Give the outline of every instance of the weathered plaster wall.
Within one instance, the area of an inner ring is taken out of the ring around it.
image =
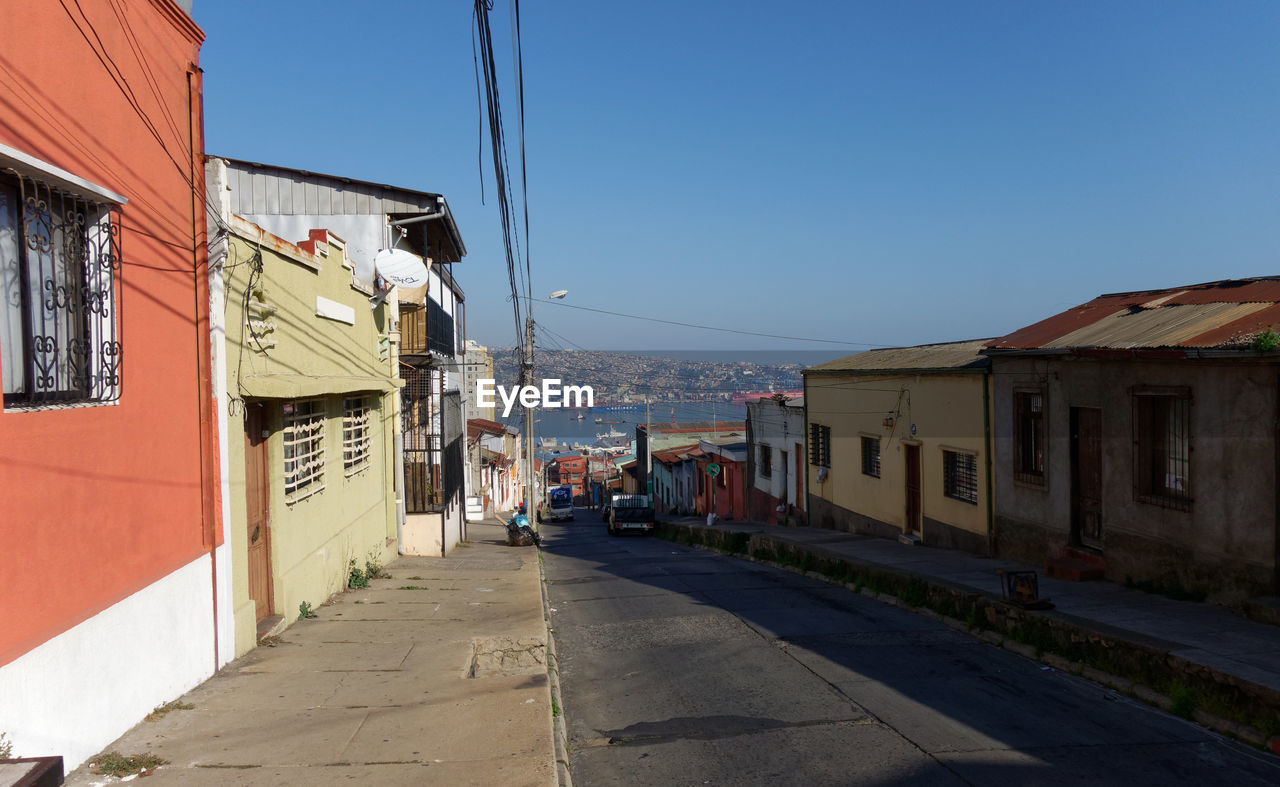
[[[1069,541],[1071,508],[1070,407],[1097,407],[1102,415],[1103,542],[1109,578],[1177,582],[1229,595],[1265,591],[1275,583],[1277,367],[1264,362],[995,358],[997,533],[999,554],[1036,563],[1056,554]],[[1192,503],[1189,511],[1180,511],[1137,500],[1134,491],[1134,445],[1132,391],[1134,386],[1189,386],[1191,393],[1190,426]],[[1013,389],[1033,385],[1045,386],[1046,482],[1043,488],[1014,480],[1012,473],[1014,458]]]

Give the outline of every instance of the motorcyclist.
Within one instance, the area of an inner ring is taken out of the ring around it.
[[[540,546],[541,542],[541,536],[532,526],[527,516],[524,506],[521,505],[507,524],[509,534],[514,535],[521,532],[527,534],[534,544]]]

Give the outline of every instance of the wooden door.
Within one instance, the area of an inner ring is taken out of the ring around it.
[[[1098,549],[1102,548],[1101,496],[1102,492],[1101,453],[1101,409],[1084,407],[1072,407],[1070,411],[1071,451],[1071,535],[1073,544]]]
[[[906,527],[908,533],[915,534],[920,533],[922,507],[921,498],[921,479],[920,446],[909,444],[904,446],[906,467]]]
[[[270,559],[270,478],[264,413],[262,404],[251,403],[246,406],[245,421],[245,483],[247,514],[248,574],[249,596],[255,603],[256,618],[259,622],[272,614],[274,609]]]
[[[789,451],[780,451],[780,457],[779,468],[781,477],[779,503],[785,507],[787,503],[792,502],[790,498],[789,469]]]

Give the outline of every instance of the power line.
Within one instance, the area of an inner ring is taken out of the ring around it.
[[[554,301],[535,298],[531,300],[541,303],[551,303],[561,307],[632,319],[691,328],[767,338],[851,346],[887,348],[896,346],[882,344],[780,335],[714,326],[696,324],[593,308]]]

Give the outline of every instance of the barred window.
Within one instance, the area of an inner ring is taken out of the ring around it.
[[[119,207],[113,203],[94,201],[10,170],[0,177],[0,374],[5,406],[14,408],[117,401],[121,391],[120,291],[121,284]]]
[[[1189,510],[1191,502],[1190,481],[1190,395],[1188,390],[1172,394],[1137,391],[1133,397],[1134,427],[1134,485],[1136,498],[1144,502],[1181,510]]]
[[[814,423],[809,425],[809,461],[811,465],[830,468],[830,434],[831,430],[829,426]]]
[[[949,497],[977,505],[977,458],[975,454],[944,450],[943,454],[944,476],[944,494]]]
[[[768,445],[759,445],[759,450],[758,475],[763,478],[769,478],[772,474],[772,447]]]
[[[323,401],[303,401],[283,404],[284,416],[284,481],[286,502],[294,502],[324,489],[325,417]]]
[[[862,466],[862,474],[878,478],[881,476],[881,446],[879,438],[863,436],[861,440]]]
[[[1014,393],[1015,403],[1015,478],[1023,482],[1043,485],[1045,481],[1045,460],[1044,397],[1042,391],[1019,391]]]
[[[343,458],[345,475],[351,476],[369,467],[371,442],[369,421],[370,415],[370,402],[368,397],[344,398],[343,407]]]

